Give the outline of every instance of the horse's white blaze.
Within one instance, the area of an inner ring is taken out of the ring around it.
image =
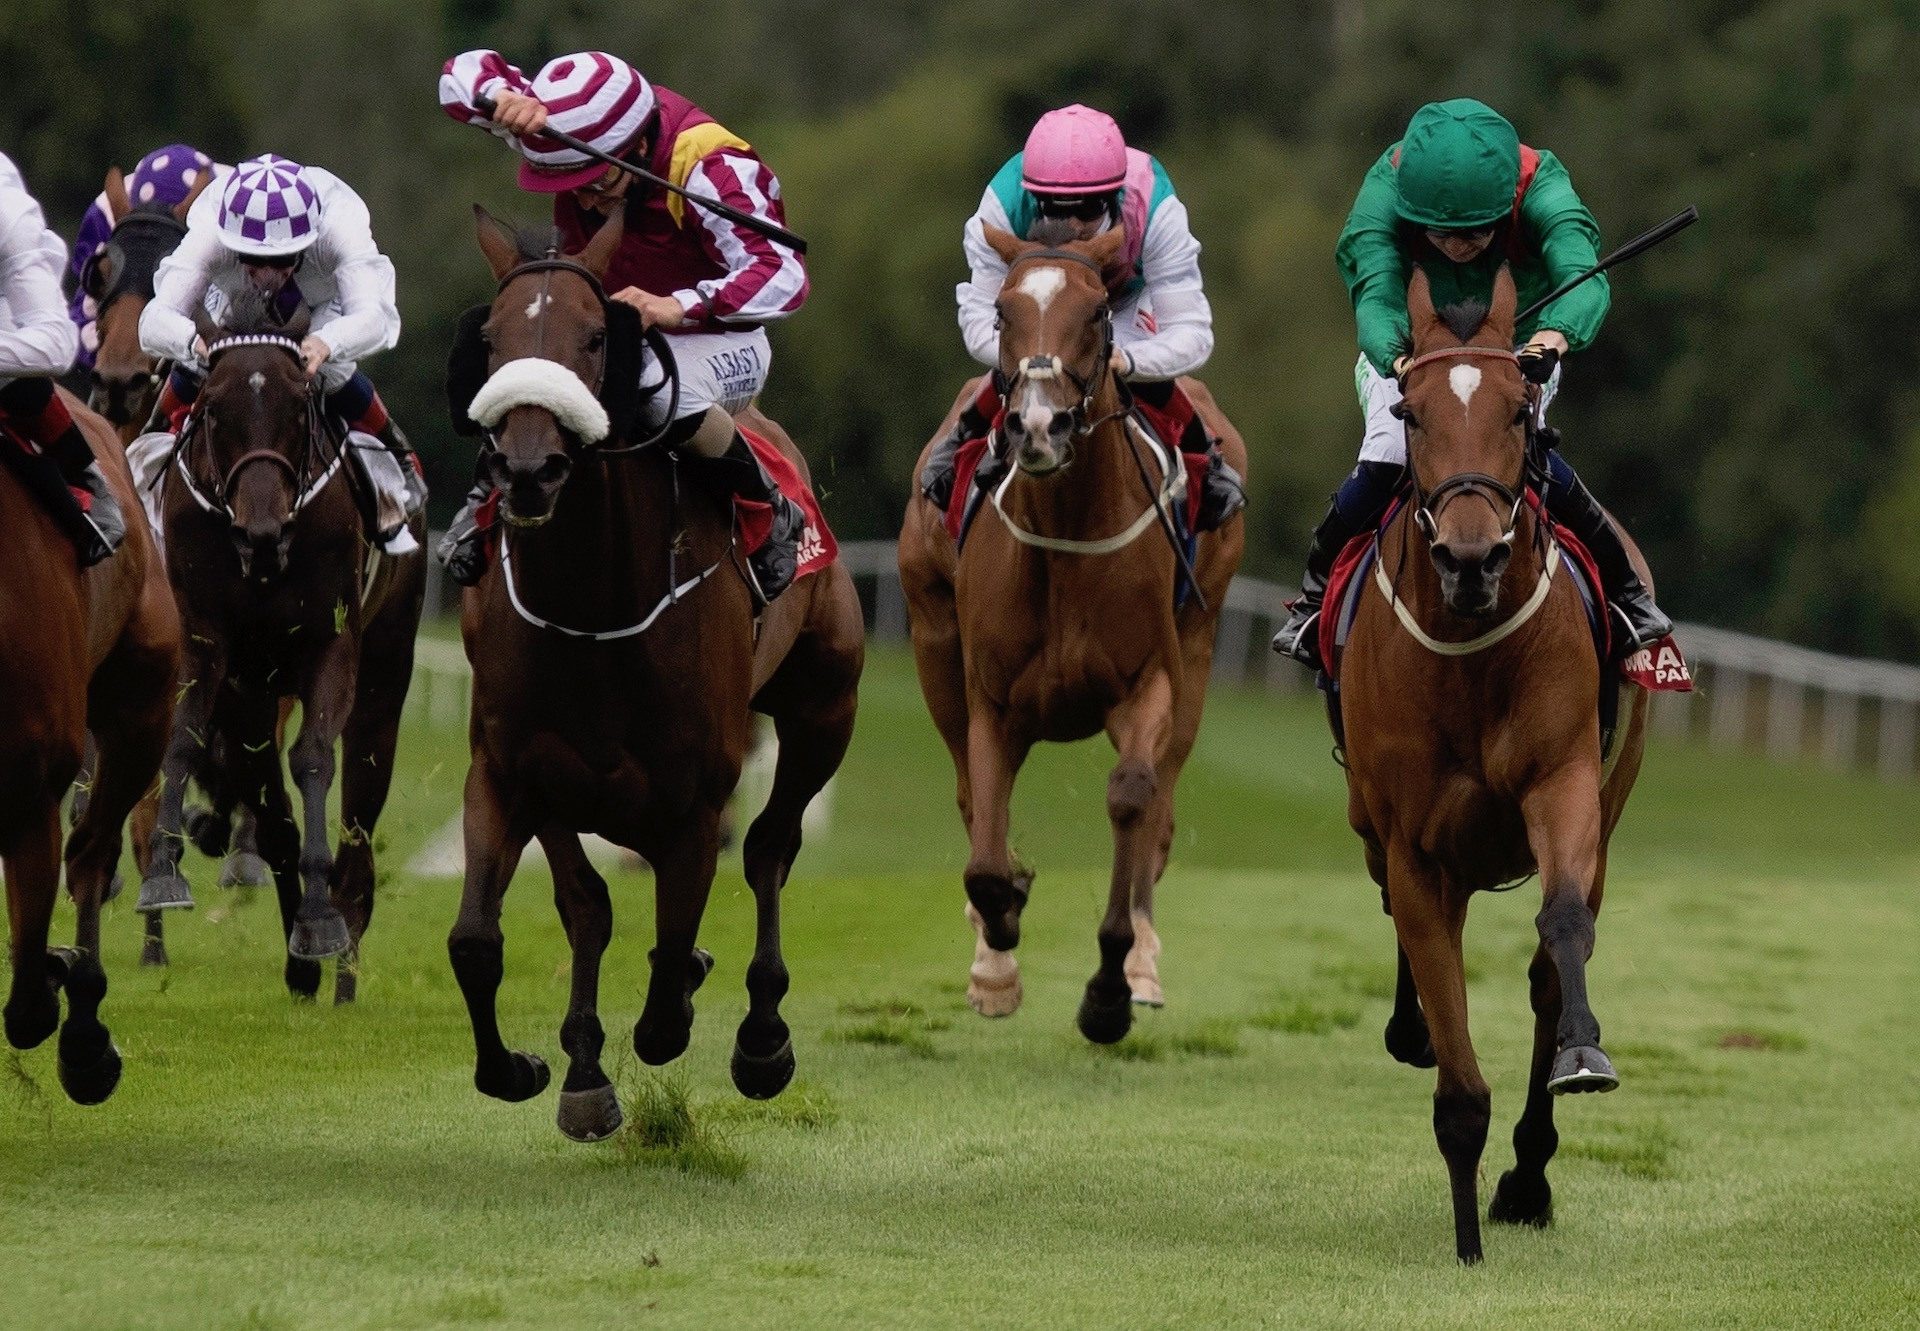
[[[1056,267],[1037,266],[1028,268],[1016,290],[1034,300],[1043,316],[1053,299],[1066,285],[1066,274]]]
[[[262,393],[265,385],[266,379],[263,372],[256,371],[249,376],[247,381],[250,388],[257,394]]]
[[[544,293],[535,295],[525,310],[525,317],[530,321],[536,320],[539,316],[544,305],[551,303],[551,295]]]
[[[1452,391],[1465,407],[1470,407],[1471,400],[1481,381],[1482,371],[1476,366],[1462,364],[1454,366],[1449,372],[1449,381]]]

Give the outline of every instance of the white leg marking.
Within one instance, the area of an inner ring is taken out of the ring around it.
[[[1058,268],[1049,266],[1036,266],[1028,269],[1016,290],[1032,298],[1038,307],[1040,313],[1044,315],[1052,299],[1065,287],[1066,274]]]
[[[967,1001],[975,1011],[986,1017],[1005,1017],[1013,1014],[1020,1005],[1023,995],[1017,960],[1012,952],[993,950],[984,939],[983,920],[970,902],[966,908],[966,916],[976,933],[975,959],[970,969]]]
[[[1465,407],[1470,407],[1471,399],[1481,382],[1482,373],[1479,367],[1464,364],[1454,366],[1449,372],[1449,381],[1452,391]]]
[[[1137,1004],[1158,1008],[1164,1005],[1164,998],[1157,970],[1160,942],[1150,920],[1141,912],[1135,910],[1132,914],[1135,942],[1125,961],[1124,971],[1130,985],[1132,1001]]]

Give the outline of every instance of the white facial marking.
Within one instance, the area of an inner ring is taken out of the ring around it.
[[[1057,267],[1036,266],[1029,269],[1016,289],[1034,300],[1043,316],[1051,301],[1066,284],[1066,275]]]
[[[551,296],[547,294],[537,294],[525,309],[525,317],[530,321],[536,320],[540,315],[543,305],[551,303]]]
[[[1482,373],[1478,367],[1464,364],[1454,366],[1449,372],[1449,381],[1452,391],[1465,407],[1470,407],[1471,398],[1481,383]]]
[[[266,382],[263,372],[255,371],[247,381],[249,385],[256,394],[262,393]]]

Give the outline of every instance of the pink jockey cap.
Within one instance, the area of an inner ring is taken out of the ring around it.
[[[549,126],[615,156],[630,146],[656,107],[656,98],[650,83],[623,59],[601,52],[583,52],[556,58],[539,70],[528,91],[546,107]],[[540,133],[519,139],[523,158],[517,178],[521,187],[535,192],[557,193],[586,186],[604,174],[606,166]]]
[[[1115,121],[1107,114],[1077,103],[1042,115],[1025,143],[1022,171],[1022,185],[1033,194],[1064,196],[1096,194],[1121,189],[1127,175],[1128,161],[1125,140]]]

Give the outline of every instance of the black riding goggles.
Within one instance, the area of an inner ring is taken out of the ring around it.
[[[1079,197],[1042,196],[1038,198],[1038,211],[1042,217],[1088,222],[1110,215],[1114,207],[1116,196],[1108,194]]]
[[[243,266],[279,270],[292,270],[298,266],[303,256],[303,251],[290,254],[278,255],[262,255],[242,254],[238,256]]]

